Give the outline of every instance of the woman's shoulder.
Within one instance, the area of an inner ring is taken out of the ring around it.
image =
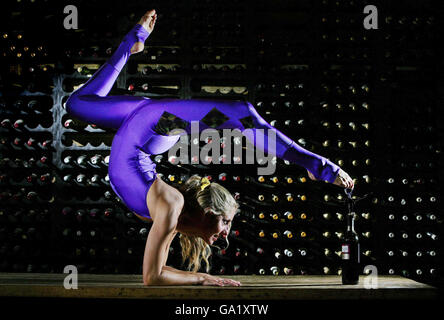
[[[150,212],[151,217],[153,221],[157,220],[160,211],[160,216],[173,218],[174,220],[179,215],[184,205],[184,200],[183,196],[180,191],[166,183],[158,175],[147,195],[147,205]]]
[[[158,178],[159,193],[158,194],[162,201],[166,202],[168,204],[172,207],[177,208],[182,208],[184,204],[184,197],[182,193],[176,188],[168,184],[162,180],[163,179]]]

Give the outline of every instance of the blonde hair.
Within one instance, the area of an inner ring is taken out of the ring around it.
[[[184,196],[186,212],[195,212],[202,211],[206,208],[210,208],[213,213],[217,215],[221,215],[234,209],[236,210],[240,207],[229,191],[218,183],[213,182],[209,184],[205,183],[206,179],[194,174],[182,185],[178,187]],[[180,234],[180,242],[182,250],[182,263],[184,264],[188,259],[188,264],[187,269],[196,272],[200,269],[202,260],[206,263],[206,271],[209,272],[210,268],[209,258],[211,254],[211,248],[201,237]]]

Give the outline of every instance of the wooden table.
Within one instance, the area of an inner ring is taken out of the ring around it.
[[[142,279],[140,275],[102,275],[78,274],[78,289],[65,289],[63,283],[67,274],[8,273],[0,273],[0,297],[71,298],[126,299],[157,299],[188,300],[221,300],[225,299],[234,300],[338,300],[357,299],[361,300],[402,299],[433,299],[438,297],[438,290],[431,286],[398,276],[378,276],[378,289],[366,289],[364,285],[364,277],[362,276],[358,285],[345,286],[341,284],[341,277],[335,276],[229,276],[243,283],[241,287],[179,286],[159,286],[147,287],[142,284]]]

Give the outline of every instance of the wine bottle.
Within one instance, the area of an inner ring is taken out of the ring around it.
[[[345,285],[353,285],[358,283],[359,279],[360,250],[359,237],[354,228],[354,212],[349,212],[347,215],[347,229],[344,236],[343,241],[341,258],[342,256],[342,283]]]

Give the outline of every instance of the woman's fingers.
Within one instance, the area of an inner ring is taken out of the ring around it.
[[[204,286],[223,286],[223,283],[222,282],[217,280],[218,279],[208,279],[210,280],[205,280],[203,283]]]
[[[236,281],[231,279],[219,278],[214,277],[207,279],[203,284],[203,285],[218,286],[239,286],[242,284],[238,281]]]
[[[153,17],[153,18],[150,23],[150,27],[153,27],[155,25],[157,17],[156,13]]]
[[[224,279],[208,275],[207,283],[204,283],[204,285],[222,286],[224,286]]]
[[[224,284],[234,286],[239,286],[242,284],[238,281],[237,281],[230,279],[224,279],[222,278]]]

